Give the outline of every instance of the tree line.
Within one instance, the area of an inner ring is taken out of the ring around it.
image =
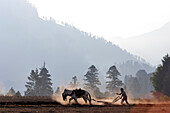
[[[48,72],[48,71],[45,66],[45,63],[44,65],[41,69],[40,67],[40,71],[39,73],[37,68],[34,72],[34,70],[31,71],[30,76],[28,76],[28,81],[25,86],[27,89],[25,92],[25,96],[48,96],[53,94],[52,83],[50,78],[51,76]],[[83,80],[85,81],[84,85],[84,89],[86,89],[91,92],[95,95],[97,95],[102,94],[98,86],[102,84],[101,83],[99,79],[98,73],[98,69],[93,65],[89,67],[87,72],[84,76],[84,78]],[[116,68],[116,66],[111,66],[108,71],[107,74],[106,78],[107,78],[110,80],[106,82],[107,84],[106,88],[109,92],[113,92],[116,89],[120,88],[123,84],[123,82],[117,77],[121,75],[120,74]],[[77,81],[77,77],[75,76],[72,78],[74,83],[70,82],[70,86],[75,88],[79,86],[76,81]],[[59,90],[59,87],[56,89]],[[57,90],[56,92],[58,92]]]
[[[152,73],[148,73],[144,70],[140,69],[142,70],[137,71],[136,75],[134,76],[130,75],[126,75],[123,83],[119,78],[121,75],[115,65],[111,66],[106,73],[106,80],[107,78],[106,85],[106,92],[104,93],[101,92],[99,87],[102,83],[99,79],[99,73],[97,68],[93,65],[89,67],[87,72],[84,76],[84,86],[83,88],[87,90],[93,94],[98,97],[103,96],[112,96],[122,87],[134,98],[138,98],[150,93],[151,91],[154,92],[159,92],[167,96],[170,96],[170,92],[169,88],[170,82],[170,58],[168,54],[162,59],[162,64],[161,64],[157,67],[156,71]],[[27,88],[25,92],[24,91],[25,96],[49,96],[55,93],[61,92],[60,91],[60,87],[57,87],[57,88],[56,92],[53,91],[52,87],[52,83],[51,76],[46,68],[44,62],[44,65],[38,70],[39,69],[32,70],[29,76],[28,77],[28,82],[26,82],[25,87]],[[69,86],[73,88],[77,88],[79,87],[79,83],[77,82],[77,78],[75,75],[73,78],[72,76],[73,82],[70,82]],[[21,96],[21,92],[15,92],[13,88],[12,87],[6,95],[7,96]]]

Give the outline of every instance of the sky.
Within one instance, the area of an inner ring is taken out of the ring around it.
[[[156,66],[160,64],[162,59],[163,55],[167,54],[168,52],[169,45],[168,48],[163,48],[165,52],[161,50],[156,52],[152,55],[147,54],[147,52],[150,53],[152,52],[147,49],[143,50],[148,52],[141,51],[141,46],[138,47],[138,44],[131,48],[130,47],[129,43],[122,43],[123,40],[131,39],[131,37],[139,36],[146,33],[153,31],[160,28],[170,21],[170,0],[27,0],[31,3],[37,8],[38,13],[40,18],[47,17],[48,19],[51,17],[56,20],[56,23],[60,23],[63,22],[72,25],[81,30],[103,38],[114,43],[115,44],[131,53],[141,57],[151,64]],[[154,50],[157,48],[153,48]]]
[[[38,11],[38,13],[41,18],[44,17],[50,17],[54,18],[57,22],[65,22],[72,25],[81,30],[92,33],[94,35],[100,36],[104,38],[109,41],[113,41],[115,37],[116,38],[119,37],[123,38],[127,38],[145,33],[159,28],[169,21],[170,19],[169,10],[170,12],[170,0],[29,0],[30,3],[34,4]]]

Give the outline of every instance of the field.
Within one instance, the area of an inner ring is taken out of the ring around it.
[[[74,105],[76,104],[70,105],[64,105],[58,102],[57,102],[50,97],[2,97],[4,96],[0,97],[0,113],[170,113],[170,103],[166,102],[166,103],[159,104],[161,103],[157,103],[145,102],[146,103],[140,102],[142,103],[139,102],[135,104],[127,105],[116,105],[108,103],[98,105],[94,103],[94,104],[90,106],[88,105]]]

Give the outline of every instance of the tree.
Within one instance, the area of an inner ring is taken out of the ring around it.
[[[15,94],[15,90],[12,88],[11,88],[6,95],[7,96],[14,96]]]
[[[60,94],[61,90],[60,92],[60,87],[56,87],[58,88],[56,89],[55,94],[58,94],[56,95]]]
[[[112,80],[106,82],[107,84],[106,88],[109,92],[113,92],[122,86],[123,84],[121,80],[119,80],[118,76],[120,76],[120,74],[118,70],[116,69],[116,65],[115,67],[114,65],[110,67],[106,74],[109,75],[105,77]]]
[[[25,96],[36,96],[37,95],[39,86],[38,87],[39,79],[38,69],[35,70],[37,71],[32,70],[30,76],[28,76],[28,78],[29,82],[28,83],[27,81],[25,86],[27,89],[25,92]]]
[[[76,85],[77,83],[77,77],[75,75],[73,78],[72,76],[73,82],[73,84]]]
[[[138,98],[145,95],[149,93],[153,90],[153,87],[151,83],[150,79],[152,75],[153,74],[146,74],[148,73],[144,70],[138,70],[136,74],[136,76],[128,75],[125,76],[124,83],[127,87],[127,91],[135,98]]]
[[[136,74],[136,78],[138,79],[140,86],[140,94],[143,95],[150,93],[153,89],[150,78],[151,78],[152,74],[146,74],[148,73],[144,70],[138,70],[138,72]]]
[[[52,83],[50,77],[51,76],[48,72],[48,71],[45,66],[45,62],[44,65],[41,69],[40,67],[39,80],[39,86],[40,84],[39,91],[39,96],[48,96],[53,94]]]
[[[27,89],[25,92],[25,96],[48,96],[52,95],[53,91],[52,86],[51,88],[52,84],[50,77],[52,75],[48,74],[48,71],[45,66],[45,62],[42,68],[40,68],[40,73],[38,73],[38,69],[35,70],[37,71],[32,70],[30,76],[28,78],[29,82],[26,82],[26,85],[25,85]]]
[[[88,90],[93,92],[94,94],[95,90],[99,90],[99,87],[98,89],[97,85],[101,85],[101,84],[100,80],[99,82],[98,71],[94,65],[93,65],[88,68],[88,72],[83,76],[86,78],[82,79],[87,83],[84,84],[86,89],[88,89]]]
[[[139,98],[141,96],[140,93],[140,89],[141,89],[138,79],[136,77],[132,77],[134,78],[129,81],[130,83],[128,92],[129,90],[131,94],[132,94],[133,98]]]
[[[16,92],[15,96],[21,96],[21,94],[18,90],[17,93]]]
[[[79,83],[77,82],[77,77],[76,76],[72,77],[72,81],[70,82],[69,87],[71,87],[71,88],[77,88],[78,87]],[[73,82],[72,82],[73,81]]]
[[[153,73],[153,77],[151,78],[153,86],[155,91],[160,92],[170,97],[170,92],[169,88],[170,82],[170,58],[168,54],[164,57],[163,56],[162,65],[159,65],[156,70],[157,71]]]

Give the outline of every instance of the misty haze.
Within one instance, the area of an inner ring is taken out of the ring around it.
[[[92,36],[88,33],[79,30],[74,27],[67,24],[62,25],[56,24],[54,19],[46,20],[39,18],[36,8],[24,0],[16,0],[14,1],[8,0],[4,1],[1,1],[1,14],[3,15],[0,22],[1,26],[0,36],[1,40],[0,42],[1,56],[1,81],[6,89],[7,90],[13,87],[18,90],[24,91],[25,89],[24,85],[32,69],[38,68],[42,67],[44,60],[52,76],[53,86],[55,88],[59,85],[67,84],[71,80],[72,76],[76,76],[81,80],[86,72],[88,67],[91,65],[95,65],[100,71],[99,77],[105,78],[106,74],[107,68],[112,65],[119,65],[123,77],[126,74],[130,75],[130,74],[134,75],[139,69],[145,69],[148,73],[153,72],[155,68],[153,67],[143,59],[137,56],[131,54],[110,42],[107,41],[101,37]],[[127,69],[131,67],[129,65],[126,70],[122,68],[124,68],[123,64],[126,64],[127,61],[137,62],[137,67],[131,69]]]
[[[170,27],[170,22],[160,28],[144,34],[125,39],[121,38],[114,38],[110,41],[103,37],[81,30],[73,25],[71,25],[66,22],[57,23],[56,20],[51,17],[46,17],[40,18],[37,8],[26,0],[0,0],[0,52],[1,50],[0,59],[0,92],[1,96],[8,96],[6,97],[16,96],[16,101],[19,96],[26,96],[24,101],[30,98],[29,96],[41,96],[37,98],[44,102],[49,101],[51,102],[56,101],[63,96],[63,100],[58,104],[61,104],[65,97],[63,95],[73,89],[73,92],[69,96],[74,93],[78,95],[85,94],[90,95],[90,94],[98,99],[113,99],[117,93],[117,95],[122,95],[126,92],[130,101],[131,102],[137,102],[136,99],[154,99],[154,94],[161,93],[168,100],[170,95],[168,87],[169,83],[170,63],[170,58],[168,54],[170,49],[170,35],[169,31]],[[126,97],[125,102],[129,105]],[[90,106],[92,101],[88,101]],[[99,103],[104,101],[95,101]],[[99,22],[99,27],[102,27]],[[34,102],[34,98],[33,100],[29,99]],[[46,101],[43,100],[45,97]],[[84,101],[86,101],[83,96]]]

